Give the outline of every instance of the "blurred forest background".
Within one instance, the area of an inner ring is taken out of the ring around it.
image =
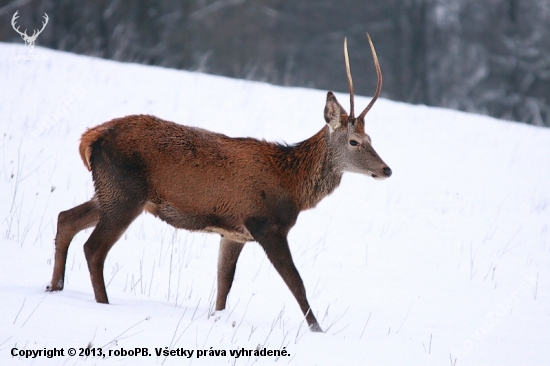
[[[550,0],[255,0],[109,0],[0,0],[0,41],[22,43],[21,37],[12,29],[10,22],[15,11],[19,10],[21,29],[40,29],[45,11],[50,21],[35,43],[39,46],[121,61],[163,66],[285,85],[347,92],[343,53],[343,39],[347,35],[356,94],[373,95],[377,82],[365,32],[369,32],[376,46],[384,77],[383,96],[394,100],[451,108],[544,126],[550,126]]]

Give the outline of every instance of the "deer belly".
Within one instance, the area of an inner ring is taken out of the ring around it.
[[[198,231],[219,234],[231,240],[243,243],[254,240],[251,234],[242,223],[239,223],[240,220],[225,217],[211,213],[207,214],[196,212],[184,212],[165,202],[158,204],[148,202],[145,206],[145,210],[174,227],[184,229],[191,231]]]

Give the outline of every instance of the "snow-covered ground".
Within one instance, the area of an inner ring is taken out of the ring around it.
[[[92,178],[81,162],[77,149],[84,128],[121,116],[142,113],[235,136],[249,136],[293,143],[306,139],[322,128],[326,91],[280,87],[201,74],[106,61],[35,48],[36,60],[16,59],[26,51],[22,45],[0,44],[0,365],[23,365],[260,364],[325,365],[550,365],[550,130],[459,112],[379,100],[367,118],[366,126],[376,149],[395,174],[383,182],[347,172],[340,187],[314,209],[301,214],[289,237],[292,253],[307,288],[309,300],[326,334],[309,333],[297,304],[257,243],[246,244],[238,265],[234,286],[229,296],[228,309],[212,317],[219,236],[178,231],[147,214],[140,216],[109,253],[105,270],[110,306],[95,303],[82,247],[91,230],[84,231],[75,238],[69,252],[65,290],[57,293],[44,293],[52,272],[57,214],[93,196]],[[230,356],[230,350],[257,349],[286,350],[289,356]],[[12,355],[12,351],[64,349],[64,356],[29,358]],[[193,356],[157,356],[155,349],[194,350]],[[152,356],[116,356],[114,351],[146,348]],[[92,347],[89,352],[112,352],[107,357],[79,356],[80,348]],[[364,107],[371,98],[355,97],[358,108]],[[347,108],[348,95],[338,94],[339,101]],[[77,349],[76,357],[67,354],[70,347]],[[210,350],[228,354],[211,357]],[[358,84],[358,93],[371,94]]]

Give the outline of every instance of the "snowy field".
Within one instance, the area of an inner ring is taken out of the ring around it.
[[[79,138],[85,129],[116,117],[142,113],[227,134],[294,143],[310,137],[324,126],[323,111],[327,91],[288,88],[187,72],[113,62],[36,48],[34,61],[15,59],[25,52],[24,46],[0,43],[0,365],[320,365],[550,365],[550,130],[459,112],[379,100],[367,117],[366,128],[378,153],[393,170],[393,177],[382,182],[346,172],[341,186],[314,209],[302,213],[289,236],[291,251],[306,286],[310,303],[325,332],[317,335],[308,331],[297,303],[256,242],[247,244],[240,258],[227,310],[213,315],[219,236],[178,231],[148,214],[141,215],[113,248],[106,260],[105,275],[111,305],[96,304],[82,247],[91,230],[78,234],[69,250],[65,291],[46,294],[53,266],[57,214],[92,197],[93,183],[78,154]],[[64,356],[28,358],[11,355],[15,351],[64,349]],[[286,356],[230,356],[232,350],[286,350]],[[156,356],[156,350],[193,350],[193,356]],[[121,350],[147,349],[151,356],[120,356]],[[364,60],[351,60],[354,73],[361,73],[361,64],[372,61],[366,48]],[[356,97],[357,109],[363,108],[371,98]],[[368,95],[373,91],[356,86],[357,94]],[[348,95],[336,95],[347,110]],[[69,347],[77,350],[77,356],[68,356]],[[92,356],[101,349],[107,357]],[[78,354],[89,346],[88,357]]]

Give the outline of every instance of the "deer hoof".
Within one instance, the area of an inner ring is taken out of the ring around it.
[[[319,325],[319,324],[315,323],[317,324],[314,324],[310,325],[310,329],[312,332],[323,333],[324,333],[322,329]]]
[[[63,281],[60,281],[54,285],[53,283],[47,286],[45,291],[48,292],[62,291],[64,286]]]

